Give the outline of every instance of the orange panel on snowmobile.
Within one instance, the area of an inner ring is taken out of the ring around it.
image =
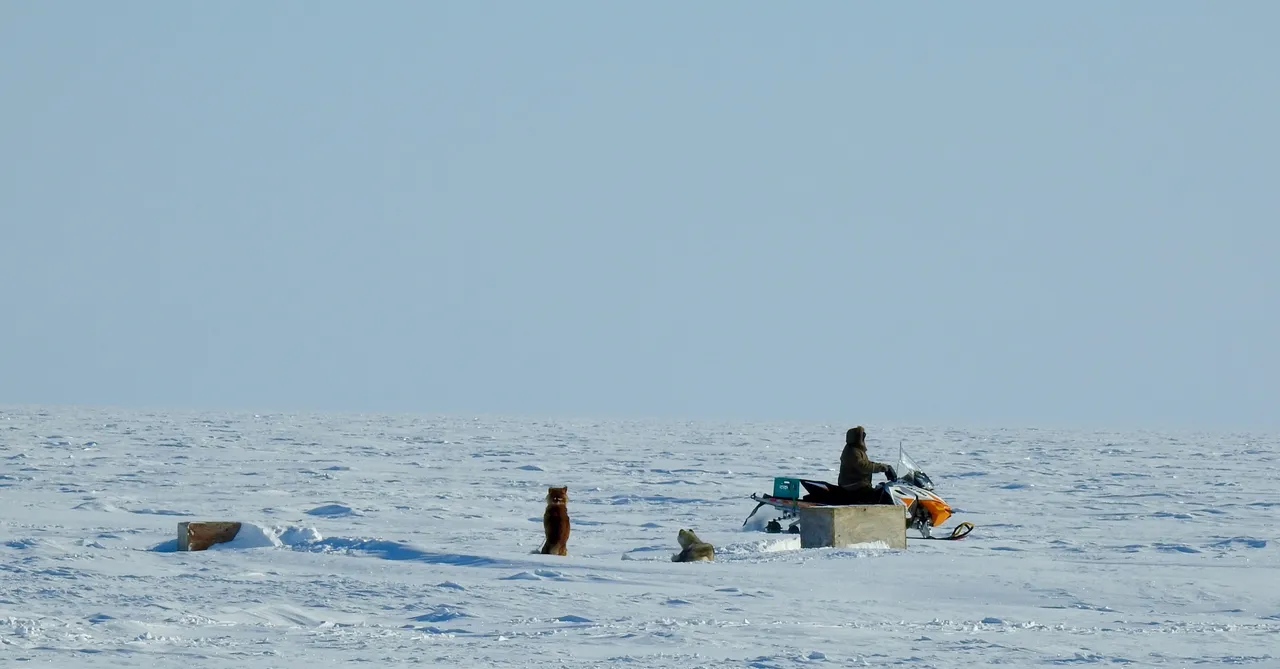
[[[931,525],[936,527],[945,522],[952,514],[951,508],[944,501],[925,498],[920,498],[918,501],[929,514],[931,519]]]

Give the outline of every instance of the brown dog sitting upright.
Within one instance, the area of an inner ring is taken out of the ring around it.
[[[567,556],[567,543],[570,532],[570,521],[567,509],[567,486],[560,487],[549,487],[546,499],[547,504],[543,520],[546,539],[539,553],[563,556]]]

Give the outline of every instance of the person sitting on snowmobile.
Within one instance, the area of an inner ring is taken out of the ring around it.
[[[875,473],[884,473],[889,481],[895,480],[898,476],[891,465],[870,460],[866,448],[866,430],[860,425],[848,430],[846,434],[846,444],[841,454],[839,475],[837,483],[840,487],[848,490],[859,498],[867,500],[861,503],[882,503],[880,491],[873,489],[871,476]]]

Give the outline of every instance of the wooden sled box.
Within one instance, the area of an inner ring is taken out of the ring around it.
[[[843,505],[800,508],[798,513],[802,548],[834,547],[840,548],[863,543],[882,542],[894,549],[906,549],[906,525],[903,507],[896,505]]]

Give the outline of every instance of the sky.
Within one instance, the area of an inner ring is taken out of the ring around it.
[[[1280,428],[1280,123],[1280,4],[1269,2],[880,3],[658,2],[180,1],[77,3],[7,0],[0,12],[0,404],[100,405],[121,407],[803,420],[856,424]]]

